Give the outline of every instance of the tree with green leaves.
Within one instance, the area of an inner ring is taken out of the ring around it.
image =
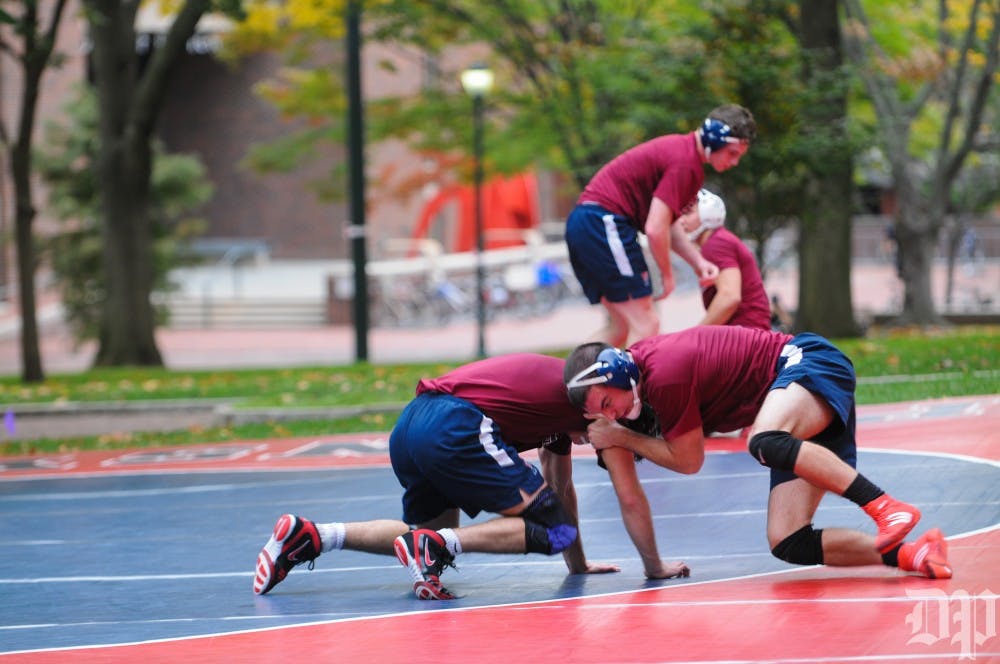
[[[171,6],[173,19],[163,39],[159,40],[142,68],[135,51],[135,20],[140,0],[83,0],[85,14],[90,28],[91,60],[98,105],[98,152],[95,168],[100,189],[100,217],[102,232],[102,256],[107,286],[96,359],[96,365],[163,365],[155,338],[156,318],[151,296],[155,285],[154,224],[150,211],[151,199],[150,183],[153,170],[153,135],[170,71],[204,13],[215,10],[236,16],[241,12],[240,0],[187,0]]]
[[[727,226],[741,237],[750,239],[756,247],[756,259],[765,275],[769,267],[764,248],[777,230],[795,226],[802,208],[800,197],[808,173],[795,162],[803,150],[800,146],[799,111],[803,89],[799,77],[799,51],[794,32],[789,29],[785,12],[762,2],[738,7],[732,3],[713,3],[702,8],[706,23],[691,30],[708,64],[703,67],[709,77],[722,79],[734,91],[730,94],[753,112],[758,125],[758,139],[737,168],[729,171],[721,179],[707,174],[710,187],[725,198],[727,209]]]
[[[905,292],[900,322],[924,325],[940,321],[932,296],[931,271],[941,230],[952,207],[953,190],[970,155],[978,151],[996,150],[995,122],[984,122],[992,97],[996,105],[1000,34],[1000,4],[996,0],[922,1],[910,3],[904,12],[890,2],[843,0],[846,19],[845,45],[874,107],[875,141],[889,164],[898,207],[894,222]]]
[[[458,71],[446,71],[442,59],[456,48],[489,48],[489,59],[499,78],[488,100],[491,125],[486,139],[487,171],[508,174],[532,166],[552,167],[571,174],[574,188],[582,187],[598,168],[623,149],[655,134],[692,129],[719,100],[700,82],[698,64],[704,53],[686,51],[673,36],[679,23],[663,20],[663,3],[582,2],[558,3],[521,2],[484,5],[470,0],[421,0],[416,2],[390,1],[365,4],[366,42],[383,42],[422,61],[429,75],[418,94],[368,100],[366,111],[367,138],[374,142],[389,138],[404,138],[416,151],[431,155],[467,152],[472,130],[468,99],[459,86]],[[267,48],[283,51],[288,64],[275,79],[263,82],[258,89],[283,112],[308,119],[308,128],[251,153],[252,163],[263,168],[286,169],[313,155],[318,141],[342,145],[345,102],[338,51],[327,47],[343,30],[330,17],[343,15],[343,0],[321,0],[304,10],[299,3],[277,7],[260,1],[247,4],[248,18],[226,42],[235,53]],[[471,179],[471,158],[459,168]],[[674,92],[684,103],[663,103]]]
[[[44,378],[39,342],[34,281],[37,261],[33,224],[36,213],[32,183],[32,141],[42,77],[47,68],[59,60],[54,51],[57,34],[66,5],[66,0],[55,0],[45,5],[47,17],[39,16],[42,8],[37,0],[1,0],[0,5],[0,57],[12,57],[19,66],[21,77],[21,92],[15,132],[11,133],[0,116],[0,145],[4,152],[3,159],[9,159],[14,188],[15,228],[21,328],[22,377],[24,382],[41,382]]]
[[[797,255],[799,268],[799,297],[796,326],[831,336],[856,335],[850,286],[851,158],[852,142],[847,138],[846,78],[840,65],[835,0],[814,1],[762,0],[758,2],[721,2],[702,5],[703,22],[691,30],[703,43],[708,72],[724,80],[732,95],[753,111],[759,125],[759,138],[738,167],[710,185],[723,194],[727,205],[727,225],[741,236],[753,240],[762,274],[770,268],[764,248],[778,229],[798,230],[798,242],[791,249]]]
[[[415,95],[369,100],[366,120],[371,141],[402,137],[419,152],[471,179],[471,115],[455,71],[446,71],[457,46],[486,53],[499,81],[488,99],[490,122],[485,153],[487,171],[508,173],[540,166],[568,174],[567,194],[578,192],[601,165],[632,145],[657,135],[692,130],[708,110],[724,101],[735,101],[753,110],[761,135],[740,168],[708,183],[726,198],[732,223],[741,235],[755,239],[764,271],[764,245],[775,230],[808,216],[802,250],[808,255],[805,291],[822,293],[801,312],[809,328],[826,333],[855,333],[850,292],[850,175],[849,142],[844,139],[845,87],[837,61],[836,2],[796,5],[785,2],[694,2],[679,0],[479,3],[472,0],[388,0],[367,5],[368,41],[382,41],[425,62],[425,83]],[[252,157],[258,166],[288,168],[315,149],[317,139],[341,140],[342,94],[333,67],[306,57],[336,24],[314,20],[330,13],[294,13],[290,4],[276,21],[274,6],[263,4],[271,19],[251,21],[255,26],[284,25],[282,30],[259,27],[240,44],[284,50],[291,66],[260,88],[283,112],[309,118],[308,128],[277,143],[257,147]],[[342,2],[327,0],[331,11]]]
[[[44,138],[36,159],[38,171],[48,186],[50,208],[63,222],[62,231],[45,242],[47,262],[51,265],[67,321],[77,342],[100,339],[105,305],[109,288],[102,258],[103,250],[100,224],[99,185],[94,167],[98,151],[96,99],[92,89],[81,90],[65,107],[66,124],[49,123],[45,128]],[[172,287],[168,280],[169,270],[183,263],[182,245],[184,241],[201,233],[205,225],[202,219],[186,217],[187,213],[209,200],[213,189],[206,177],[206,169],[197,156],[166,154],[159,143],[154,142],[149,211],[152,229],[153,244],[151,253],[154,285],[157,292],[168,292]],[[157,307],[157,322],[165,320],[168,311]]]

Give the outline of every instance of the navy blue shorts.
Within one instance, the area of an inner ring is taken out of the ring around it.
[[[575,274],[591,304],[599,303],[604,296],[613,303],[652,295],[650,273],[638,240],[638,232],[626,218],[612,213],[600,206],[592,204],[582,204],[575,207],[568,218],[565,234],[570,261]]]
[[[829,449],[855,469],[857,463],[855,394],[856,378],[853,365],[849,358],[826,339],[813,333],[804,333],[796,336],[783,348],[777,364],[778,375],[769,389],[785,388],[792,383],[799,384],[828,403],[834,411],[835,419],[829,426],[812,440]],[[796,478],[793,472],[771,469],[771,487]]]
[[[447,394],[425,393],[418,396],[406,406],[390,436],[389,443],[392,467],[403,489],[403,520],[410,525],[427,522],[449,509],[458,507],[470,517],[474,517],[481,511],[498,512],[522,503],[521,489],[530,495],[538,490],[544,481],[538,469],[522,460],[515,449],[504,442],[496,425],[476,407],[467,401]]]

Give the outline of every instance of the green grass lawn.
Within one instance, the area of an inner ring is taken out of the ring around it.
[[[15,377],[0,377],[0,401],[8,409],[27,404],[195,399],[227,400],[236,408],[323,408],[404,403],[412,397],[416,382],[422,377],[439,375],[460,363],[439,363],[319,367],[272,370],[176,371],[161,369],[104,369],[49,377],[41,384],[24,385]],[[859,404],[884,403],[942,397],[1000,393],[1000,326],[946,328],[938,331],[871,333],[865,338],[834,341],[854,361],[859,380],[857,399]],[[221,428],[191,428],[168,432],[135,433],[104,436],[2,442],[0,454],[7,455],[85,449],[137,447],[389,430],[395,422],[395,413],[375,412],[347,418],[291,421],[283,420]]]

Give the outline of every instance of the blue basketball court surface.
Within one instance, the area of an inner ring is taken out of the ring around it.
[[[937,525],[948,536],[955,578],[934,581],[888,568],[792,567],[770,556],[764,532],[768,476],[735,439],[715,439],[700,474],[681,476],[644,461],[638,468],[655,516],[661,556],[690,565],[691,578],[648,582],[623,525],[611,483],[587,447],[574,450],[574,475],[587,558],[621,565],[620,574],[569,576],[560,556],[462,554],[442,580],[460,598],[442,603],[415,599],[408,575],[394,558],[341,550],[321,555],[312,571],[300,566],[265,597],[251,593],[254,563],[278,516],[288,511],[319,522],[399,518],[400,488],[387,462],[384,434],[333,436],[319,440],[254,442],[176,449],[0,459],[0,528],[5,556],[0,557],[0,662],[317,661],[587,661],[952,661],[963,656],[999,661],[1000,517],[1000,396],[986,396],[859,409],[859,469],[890,493],[921,508],[923,516],[915,535]],[[845,526],[873,532],[875,526],[853,503],[828,495],[817,512],[816,527]]]

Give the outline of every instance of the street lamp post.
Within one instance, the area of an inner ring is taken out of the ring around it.
[[[483,259],[484,245],[483,214],[482,205],[483,159],[484,96],[492,87],[494,75],[492,71],[483,65],[475,65],[461,72],[461,81],[464,91],[472,97],[473,105],[473,143],[474,165],[474,209],[476,244],[477,334],[477,353],[479,358],[486,357],[485,338],[486,313],[485,290],[485,279]]]

